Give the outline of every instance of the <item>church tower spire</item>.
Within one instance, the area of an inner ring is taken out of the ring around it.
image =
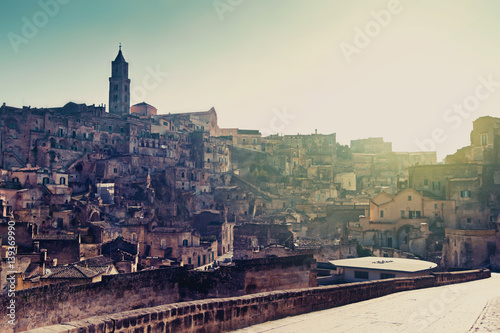
[[[109,113],[124,115],[125,114],[130,114],[130,80],[128,77],[128,65],[123,56],[120,42],[119,51],[114,61],[112,61],[112,71],[111,76],[109,79],[110,84],[109,87]]]

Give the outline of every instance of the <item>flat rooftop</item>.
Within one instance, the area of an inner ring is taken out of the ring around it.
[[[432,262],[420,260],[399,258],[377,257],[363,257],[361,258],[344,259],[329,261],[337,267],[352,268],[356,268],[378,270],[404,272],[416,272],[433,269],[438,265]]]

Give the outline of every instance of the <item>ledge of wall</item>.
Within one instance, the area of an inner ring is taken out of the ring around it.
[[[412,278],[401,278],[319,287],[261,293],[230,298],[210,299],[164,305],[91,318],[66,324],[49,326],[28,331],[32,333],[43,333],[60,332],[74,333],[143,332],[203,332],[207,333],[233,330],[272,320],[334,307],[378,297],[400,291],[417,289],[458,283],[491,277],[490,270],[473,270],[464,272],[442,273],[436,273],[431,276]]]

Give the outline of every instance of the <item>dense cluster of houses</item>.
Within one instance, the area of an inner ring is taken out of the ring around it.
[[[216,268],[218,262],[234,255],[237,260],[310,252],[320,261],[356,257],[360,245],[381,256],[418,256],[450,268],[489,266],[496,269],[500,268],[498,221],[500,191],[499,118],[483,117],[475,120],[470,145],[447,157],[445,163],[437,164],[435,152],[404,153],[392,151],[392,145],[381,138],[353,140],[348,148],[337,143],[335,134],[279,135],[262,136],[260,131],[218,127],[216,110],[171,114],[158,114],[157,109],[145,102],[130,106],[130,82],[127,63],[120,50],[112,65],[109,90],[109,107],[71,103],[55,108],[10,107],[4,104],[0,107],[0,232],[2,238],[2,284],[6,278],[8,221],[16,221],[16,280],[19,289],[65,281],[76,284],[99,281],[102,275],[125,273],[168,266],[188,265],[200,269]]]

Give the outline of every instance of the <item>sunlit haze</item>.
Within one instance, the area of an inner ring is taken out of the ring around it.
[[[126,60],[130,65],[133,104],[144,101],[158,108],[158,114],[216,109],[220,126],[262,130],[271,127],[282,134],[337,133],[337,142],[348,145],[351,139],[381,137],[392,142],[394,151],[417,151],[436,148],[439,160],[468,144],[473,120],[482,115],[500,116],[500,84],[499,1],[346,1],[322,0],[182,1],[78,0],[57,2],[58,8],[45,6],[52,1],[36,1],[1,1],[0,6],[1,35],[0,44],[0,102],[13,106],[51,107],[64,105],[69,101],[90,104],[107,104],[111,62],[117,54],[120,42]],[[271,124],[276,111],[290,115],[279,127]],[[37,22],[36,32],[25,26]],[[464,104],[461,112],[453,105]]]

